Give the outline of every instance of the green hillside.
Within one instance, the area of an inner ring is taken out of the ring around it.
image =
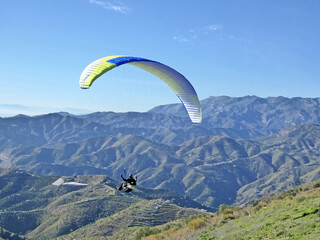
[[[279,193],[266,196],[257,201],[252,201],[251,203],[241,207],[237,206],[220,205],[219,211],[213,216],[194,216],[186,220],[173,222],[162,226],[150,229],[144,233],[142,240],[180,239],[187,240],[192,240],[199,239],[203,240],[224,239],[251,240],[262,239],[296,239],[315,240],[320,239],[320,215],[319,211],[320,197],[320,181],[302,185],[295,188]]]
[[[105,239],[107,235],[109,239],[136,239],[137,233],[141,229],[165,224],[173,220],[187,218],[192,215],[201,213],[191,209],[184,209],[173,204],[167,203],[162,200],[152,200],[150,201],[142,201],[136,204],[132,204],[131,206],[108,217],[100,219],[94,223],[79,229],[65,236],[62,236],[61,239],[83,239]]]

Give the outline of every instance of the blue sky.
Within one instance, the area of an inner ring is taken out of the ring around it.
[[[193,0],[161,0],[112,1],[106,0],[0,0],[0,79],[1,83],[0,100],[0,117],[23,113],[30,115],[58,111],[68,111],[74,113],[97,111],[146,111],[155,106],[170,103],[179,103],[178,99],[165,84],[152,75],[132,66],[122,66],[104,75],[88,90],[79,89],[78,83],[81,72],[89,63],[99,58],[111,55],[128,55],[147,58],[161,62],[172,67],[184,75],[194,86],[200,99],[221,95],[236,96],[255,95],[259,96],[320,97],[320,14],[320,0],[278,0]]]

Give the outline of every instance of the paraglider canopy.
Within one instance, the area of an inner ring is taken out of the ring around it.
[[[127,56],[109,56],[97,60],[88,65],[81,74],[79,83],[80,87],[85,89],[90,88],[94,81],[102,75],[108,71],[114,68],[124,64],[129,64],[138,67],[147,71],[153,74],[158,77],[167,84],[178,97],[181,101],[186,109],[188,114],[190,118],[193,123],[201,123],[202,118],[202,114],[201,107],[198,97],[193,87],[189,81],[181,74],[175,70],[161,63],[143,58]]]

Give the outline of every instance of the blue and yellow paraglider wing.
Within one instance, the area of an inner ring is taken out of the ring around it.
[[[197,123],[201,123],[202,117],[201,106],[197,95],[193,87],[189,81],[181,74],[175,70],[161,63],[154,61],[142,58],[126,56],[110,56],[108,57],[102,58],[95,61],[88,65],[81,74],[79,83],[81,88],[89,88],[95,80],[108,71],[118,66],[125,64],[129,64],[138,67],[147,71],[153,74],[158,77],[168,85],[172,90],[179,98],[185,107],[192,122]]]

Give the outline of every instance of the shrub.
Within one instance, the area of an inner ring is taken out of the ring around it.
[[[255,212],[259,211],[261,209],[266,206],[266,203],[262,202],[260,202],[255,206],[254,211]]]
[[[249,203],[254,207],[257,206],[259,202],[258,200],[253,200]]]
[[[225,209],[229,208],[229,206],[225,204],[221,204],[219,207],[219,214],[223,213],[225,210]]]
[[[193,230],[196,230],[201,228],[205,226],[206,226],[207,223],[206,223],[205,219],[201,218],[196,219],[192,220],[189,224],[189,228]]]
[[[230,219],[234,219],[236,218],[232,215],[234,214],[223,214],[223,219],[225,220]]]
[[[293,198],[290,196],[286,196],[285,195],[284,200],[291,200]]]
[[[206,232],[202,234],[197,238],[200,240],[213,240],[217,238],[213,237],[210,237],[208,233]]]
[[[223,214],[229,215],[230,213],[232,215],[233,214],[233,210],[230,208],[226,209],[223,211]]]
[[[205,215],[203,214],[198,214],[196,215],[192,215],[188,217],[185,221],[187,225],[192,221],[192,220],[201,218],[205,218]]]
[[[160,233],[160,230],[155,228],[144,227],[140,229],[135,233],[135,240],[139,240],[143,237],[150,236],[148,235],[156,234]]]
[[[300,196],[296,198],[296,201],[299,203],[303,202],[306,198],[305,196]]]
[[[221,214],[228,215],[233,214],[233,207],[231,206],[229,206],[225,204],[221,204],[219,207],[219,214]]]
[[[316,182],[313,186],[313,188],[317,188],[320,187],[320,181],[318,182]]]

